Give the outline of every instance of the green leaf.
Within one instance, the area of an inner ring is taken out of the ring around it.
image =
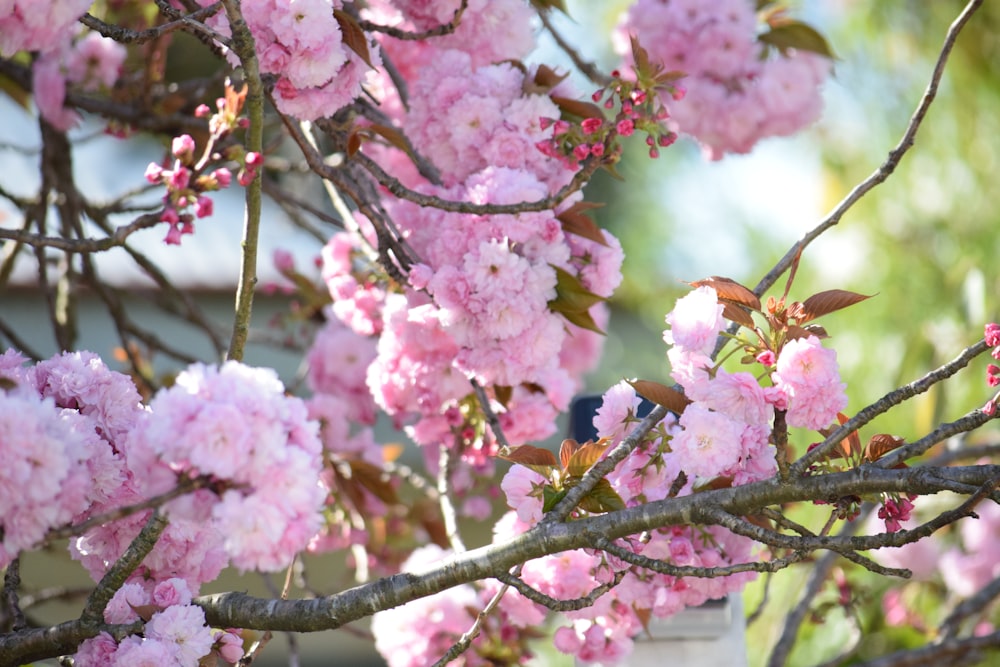
[[[621,497],[615,492],[610,483],[606,478],[601,478],[595,486],[579,503],[579,507],[590,513],[603,513],[621,510],[625,510],[625,504]]]
[[[556,312],[584,312],[588,310],[594,305],[604,300],[604,298],[587,290],[582,284],[578,277],[559,267],[553,267],[557,276],[557,282],[556,286],[557,298],[549,302],[550,309]]]
[[[556,298],[548,302],[548,306],[551,311],[562,314],[568,321],[582,328],[603,334],[588,311],[593,305],[604,300],[604,298],[587,290],[583,286],[578,277],[558,267],[553,266],[557,276]]]
[[[566,494],[567,490],[556,491],[555,489],[547,485],[543,489],[543,514],[551,511]]]
[[[812,52],[834,60],[836,57],[824,36],[806,23],[790,19],[783,19],[777,25],[773,25],[769,31],[759,35],[758,39],[762,42],[778,49],[783,53],[790,48],[798,50]]]

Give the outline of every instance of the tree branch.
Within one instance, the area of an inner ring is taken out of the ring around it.
[[[946,516],[944,521],[929,522],[917,530],[864,538],[816,537],[795,545],[808,549],[852,548],[863,549],[906,544],[969,512],[1000,476],[1000,466],[987,465],[941,469],[911,468],[892,470],[870,467],[860,470],[791,480],[785,485],[772,480],[663,500],[599,516],[563,523],[543,522],[508,542],[469,550],[421,572],[398,574],[318,599],[279,601],[262,599],[234,592],[203,596],[197,600],[212,626],[309,632],[332,629],[381,611],[458,585],[488,578],[501,578],[514,566],[538,557],[574,549],[592,547],[596,535],[614,539],[666,526],[716,522],[704,512],[706,507],[736,516],[751,515],[763,507],[817,498],[886,493],[914,493],[924,495],[953,489],[956,483],[977,489],[971,499]]]

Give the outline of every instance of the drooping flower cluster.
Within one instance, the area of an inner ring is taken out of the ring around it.
[[[321,446],[317,436],[316,423],[308,420],[305,405],[300,399],[284,396],[284,388],[274,371],[247,367],[234,361],[217,367],[195,364],[179,375],[173,387],[158,393],[150,403],[151,414],[133,447],[169,464],[172,470],[186,475],[208,475],[228,487],[213,506],[206,508],[169,506],[171,517],[205,520],[200,511],[208,508],[214,530],[224,534],[223,548],[231,563],[239,569],[274,571],[286,566],[318,530],[325,491],[319,482]]]
[[[685,92],[682,100],[664,99],[677,131],[693,136],[712,159],[720,159],[726,152],[745,153],[764,137],[790,135],[816,120],[822,108],[820,88],[832,68],[830,58],[800,50],[788,49],[778,57],[762,58],[755,4],[749,0],[727,0],[715,3],[705,3],[694,0],[638,0],[629,8],[618,29],[618,48],[624,54],[628,53],[629,36],[635,36],[652,58],[668,69],[685,74],[681,82]]]

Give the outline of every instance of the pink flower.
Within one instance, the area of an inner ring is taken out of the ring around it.
[[[878,511],[878,517],[885,521],[886,530],[889,532],[896,532],[901,530],[900,522],[904,522],[910,519],[910,515],[913,505],[908,499],[900,499],[898,502],[890,498],[885,500],[882,507]]]
[[[742,437],[743,425],[723,414],[712,411],[697,403],[693,403],[686,408],[679,421],[682,431],[671,440],[671,451],[677,458],[680,467],[690,474],[702,477],[714,477],[739,461],[743,453],[742,446]]]
[[[201,608],[191,605],[183,605],[170,607],[153,615],[144,630],[147,640],[155,640],[175,647],[177,663],[183,667],[197,667],[199,659],[209,654],[214,643],[211,630],[206,626],[204,613]]]
[[[739,422],[751,425],[768,425],[773,417],[773,407],[767,402],[764,390],[753,376],[747,372],[731,373],[720,369],[711,383],[711,388],[703,399],[703,403],[709,408],[726,415]]]
[[[55,128],[62,131],[66,131],[76,126],[81,119],[78,113],[64,106],[66,94],[66,80],[61,70],[60,57],[58,53],[50,52],[43,55],[34,62],[33,69],[33,89],[36,105],[42,117]]]
[[[767,367],[773,367],[776,362],[776,356],[773,351],[766,349],[757,355],[756,360],[759,363]]]
[[[835,351],[823,348],[819,339],[814,336],[788,341],[780,352],[772,378],[776,387],[784,392],[788,400],[787,420],[790,426],[818,429],[828,426],[847,405],[845,386],[840,380]]]
[[[508,506],[515,510],[519,520],[527,524],[533,525],[540,521],[542,516],[542,499],[537,489],[547,482],[542,475],[522,465],[513,465],[505,475],[501,483],[501,488],[507,496]]]
[[[468,585],[460,585],[437,594],[415,600],[405,605],[377,613],[372,617],[371,630],[375,638],[375,647],[391,667],[422,667],[438,659],[469,627],[471,619],[468,609],[477,607],[479,601],[474,589]],[[403,565],[403,571],[418,571],[443,560],[448,554],[438,546],[431,545],[417,549]]]
[[[725,321],[722,315],[724,306],[719,303],[716,291],[709,286],[701,286],[677,300],[674,308],[665,318],[670,329],[664,332],[663,337],[666,343],[704,354],[710,353],[715,345],[716,337],[725,327]]]
[[[243,647],[243,640],[239,635],[232,631],[223,631],[217,630],[215,633],[215,640],[219,654],[223,660],[231,664],[235,664],[244,656]]]
[[[157,640],[144,639],[136,635],[130,635],[123,640],[115,654],[111,667],[161,667],[165,665],[180,665],[176,657],[177,651],[175,645]]]

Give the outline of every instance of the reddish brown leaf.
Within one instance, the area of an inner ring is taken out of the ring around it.
[[[580,446],[572,455],[568,463],[565,467],[567,473],[573,477],[582,477],[602,456],[606,450],[609,442],[605,437],[597,442],[588,442]]]
[[[558,96],[551,96],[552,100],[563,112],[583,118],[597,118],[603,120],[604,116],[603,110],[598,106],[590,102]]]
[[[354,131],[348,136],[347,145],[347,153],[349,157],[353,156],[360,150],[362,143],[362,136],[358,131]]]
[[[696,281],[689,284],[695,287],[706,286],[712,287],[717,293],[720,301],[729,302],[746,307],[755,311],[761,311],[761,304],[759,299],[750,289],[731,279],[717,276],[713,276],[707,279]]]
[[[827,332],[825,328],[817,324],[809,324],[802,328],[819,339],[824,339],[829,338],[829,334]]]
[[[367,125],[365,129],[379,135],[395,147],[409,154],[410,150],[404,137],[398,129],[392,126],[380,124]]]
[[[138,605],[134,605],[126,601],[127,603],[132,610],[144,621],[149,621],[153,615],[162,610],[155,604]]]
[[[565,232],[570,233],[586,238],[607,247],[607,242],[599,226],[583,211],[598,207],[587,202],[579,202],[555,216],[562,223],[562,227]]]
[[[809,336],[816,335],[811,331],[804,327],[793,325],[788,325],[785,331],[786,333],[786,341],[789,341],[804,338],[808,338]]]
[[[733,478],[728,476],[718,476],[697,485],[694,489],[695,492],[700,492],[727,488],[731,488],[733,484]]]
[[[657,382],[642,380],[629,380],[628,382],[640,396],[660,405],[677,414],[681,414],[691,402],[681,392]]]
[[[440,516],[440,512],[438,506],[434,503],[430,501],[420,501],[413,508],[410,514],[411,521],[420,525],[426,530],[431,541],[445,549],[450,548],[450,543],[444,523]]]
[[[497,401],[506,408],[512,396],[513,388],[510,386],[494,385],[494,394]]]
[[[390,505],[399,504],[399,499],[395,488],[391,482],[391,478],[379,467],[362,460],[349,460],[352,478],[384,503]]]
[[[844,290],[828,290],[816,294],[808,298],[790,313],[800,325],[829,313],[834,312],[870,298],[870,296]]]
[[[633,603],[633,611],[636,617],[639,619],[644,631],[649,638],[652,639],[649,629],[649,625],[652,615],[652,609],[647,607],[638,607]]]
[[[751,315],[742,307],[730,302],[724,302],[723,316],[727,319],[748,328],[753,329],[755,325]]]
[[[568,77],[568,72],[563,74],[558,74],[555,70],[544,64],[540,64],[534,76],[534,83],[546,89],[552,89]]]
[[[561,444],[559,452],[559,460],[561,468],[564,470],[568,468],[570,460],[572,456],[581,445],[574,439],[564,439]]]
[[[873,462],[878,460],[886,454],[906,444],[903,438],[887,434],[877,434],[872,436],[866,446],[865,451],[864,458],[869,461]]]
[[[340,9],[334,9],[333,14],[341,29],[343,43],[352,50],[371,68],[375,67],[371,60],[368,39],[366,35],[360,26],[351,15]]]
[[[860,455],[862,450],[859,435],[857,431],[853,431],[831,451],[831,457],[843,458],[851,460],[855,460]],[[842,413],[837,413],[838,424],[842,425],[850,419]],[[821,429],[820,433],[827,437],[833,433],[833,429]]]
[[[558,465],[555,457],[552,452],[546,449],[530,445],[523,445],[514,448],[505,456],[499,457],[511,462],[531,466],[550,466],[554,467]]]

